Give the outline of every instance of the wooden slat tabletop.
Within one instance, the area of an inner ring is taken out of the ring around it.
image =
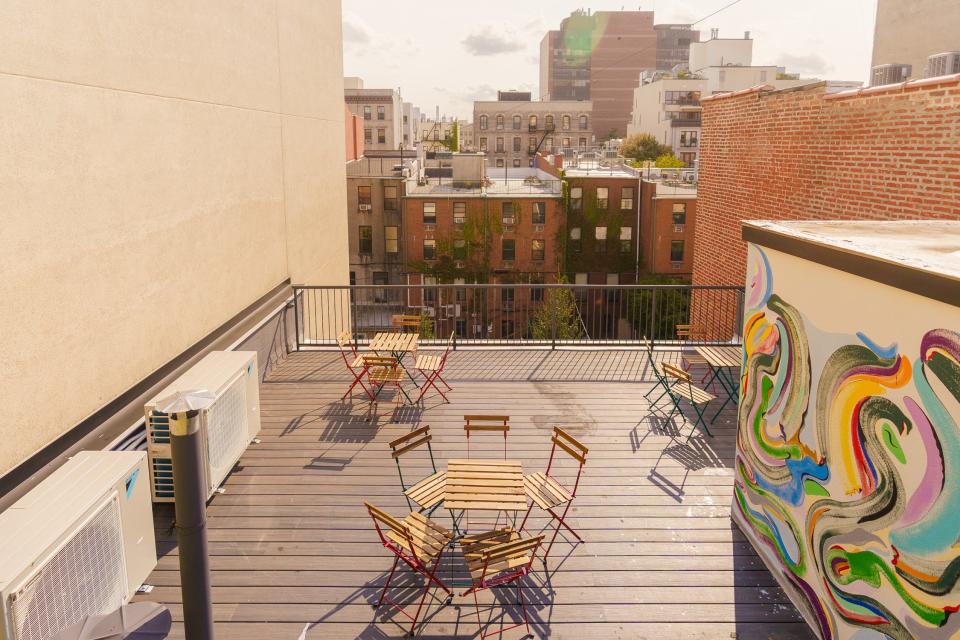
[[[740,368],[742,361],[742,347],[738,346],[699,346],[695,348],[697,353],[704,357],[711,366],[716,367]]]
[[[448,461],[446,487],[444,501],[445,508],[453,510],[522,511],[527,510],[527,503],[523,485],[523,473],[521,461],[459,459]]]
[[[416,349],[418,342],[418,334],[414,333],[388,332],[382,332],[376,334],[370,344],[370,349],[374,351],[388,351],[396,353],[412,351]]]

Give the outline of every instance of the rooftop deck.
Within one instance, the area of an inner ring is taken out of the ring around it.
[[[735,412],[728,408],[712,425],[713,439],[696,432],[677,418],[671,424],[643,398],[652,378],[641,351],[459,350],[448,361],[452,405],[428,398],[423,408],[402,408],[391,416],[392,402],[381,402],[379,419],[367,419],[367,401],[339,402],[348,381],[337,352],[297,352],[273,369],[261,391],[262,422],[261,443],[251,446],[208,510],[215,621],[220,638],[402,638],[407,620],[387,607],[370,609],[394,560],[379,542],[362,502],[364,498],[397,515],[408,511],[386,443],[418,425],[430,425],[440,469],[447,459],[466,456],[462,416],[471,412],[511,414],[510,457],[522,460],[526,473],[545,469],[552,426],[563,425],[590,448],[586,472],[569,518],[587,542],[574,546],[558,538],[544,573],[539,560],[525,586],[532,629],[539,638],[813,638],[805,624],[729,517],[733,477]],[[168,512],[158,515],[161,558],[149,582],[157,587],[147,598],[170,606],[177,621],[181,620],[178,560]],[[417,635],[427,638],[478,637],[473,603],[459,597],[449,606],[428,597],[429,609]],[[480,592],[484,621],[520,621],[514,590]],[[390,586],[395,600],[414,601],[420,582],[408,580],[409,571]],[[487,456],[481,443],[470,445],[475,457],[502,457],[502,441],[491,437]],[[535,508],[526,529],[537,531],[549,522]],[[463,570],[455,553],[440,574],[446,578]],[[433,517],[449,526],[449,515],[440,508]],[[677,362],[677,352],[662,352],[659,357]],[[505,638],[520,638],[522,629],[505,632]],[[183,637],[179,623],[171,637]],[[574,468],[561,465],[561,476]]]

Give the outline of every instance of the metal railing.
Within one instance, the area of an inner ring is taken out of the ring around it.
[[[421,315],[420,344],[441,344],[453,333],[456,346],[533,346],[554,348],[566,346],[640,346],[644,335],[659,344],[680,344],[676,325],[696,325],[695,337],[681,342],[722,344],[740,343],[744,288],[732,286],[517,284],[435,284],[407,285],[294,286],[297,348],[335,346],[339,335],[347,332],[363,345],[377,333],[394,330],[391,320],[394,315]]]

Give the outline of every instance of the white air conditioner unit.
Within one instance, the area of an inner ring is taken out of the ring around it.
[[[174,472],[170,448],[170,435],[168,419],[165,414],[156,412],[157,403],[181,391],[206,390],[216,395],[213,404],[202,412],[201,423],[206,482],[206,493],[208,500],[226,478],[260,428],[259,407],[259,381],[256,351],[217,351],[209,354],[148,402],[144,406],[153,502],[174,502],[173,476]]]
[[[544,230],[544,225],[537,224],[533,226],[533,231],[536,232],[543,232]]]
[[[156,565],[157,560],[146,456],[143,452],[83,451],[73,457],[0,515],[0,640],[49,640],[65,628],[82,620],[85,616],[109,613],[128,602]]]
[[[434,307],[424,306],[422,309],[425,315],[432,318],[435,317],[435,309]]]
[[[359,204],[358,206],[358,210],[362,212],[365,211],[371,211],[372,209],[372,204]]]
[[[685,228],[685,226],[681,224],[676,224],[678,225],[673,225],[673,229],[674,233],[683,233]]]

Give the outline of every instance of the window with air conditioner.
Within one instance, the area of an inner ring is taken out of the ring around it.
[[[534,261],[543,261],[545,258],[545,241],[542,239],[533,239],[531,242],[531,259]]]
[[[502,225],[513,226],[516,221],[516,213],[514,210],[514,202],[501,202]]]
[[[453,202],[453,221],[456,226],[461,226],[465,224],[466,212],[466,202]]]
[[[357,187],[358,199],[358,209],[361,211],[370,211],[372,208],[371,186],[367,186],[361,185]]]
[[[432,225],[436,223],[436,202],[423,202],[423,223]]]

